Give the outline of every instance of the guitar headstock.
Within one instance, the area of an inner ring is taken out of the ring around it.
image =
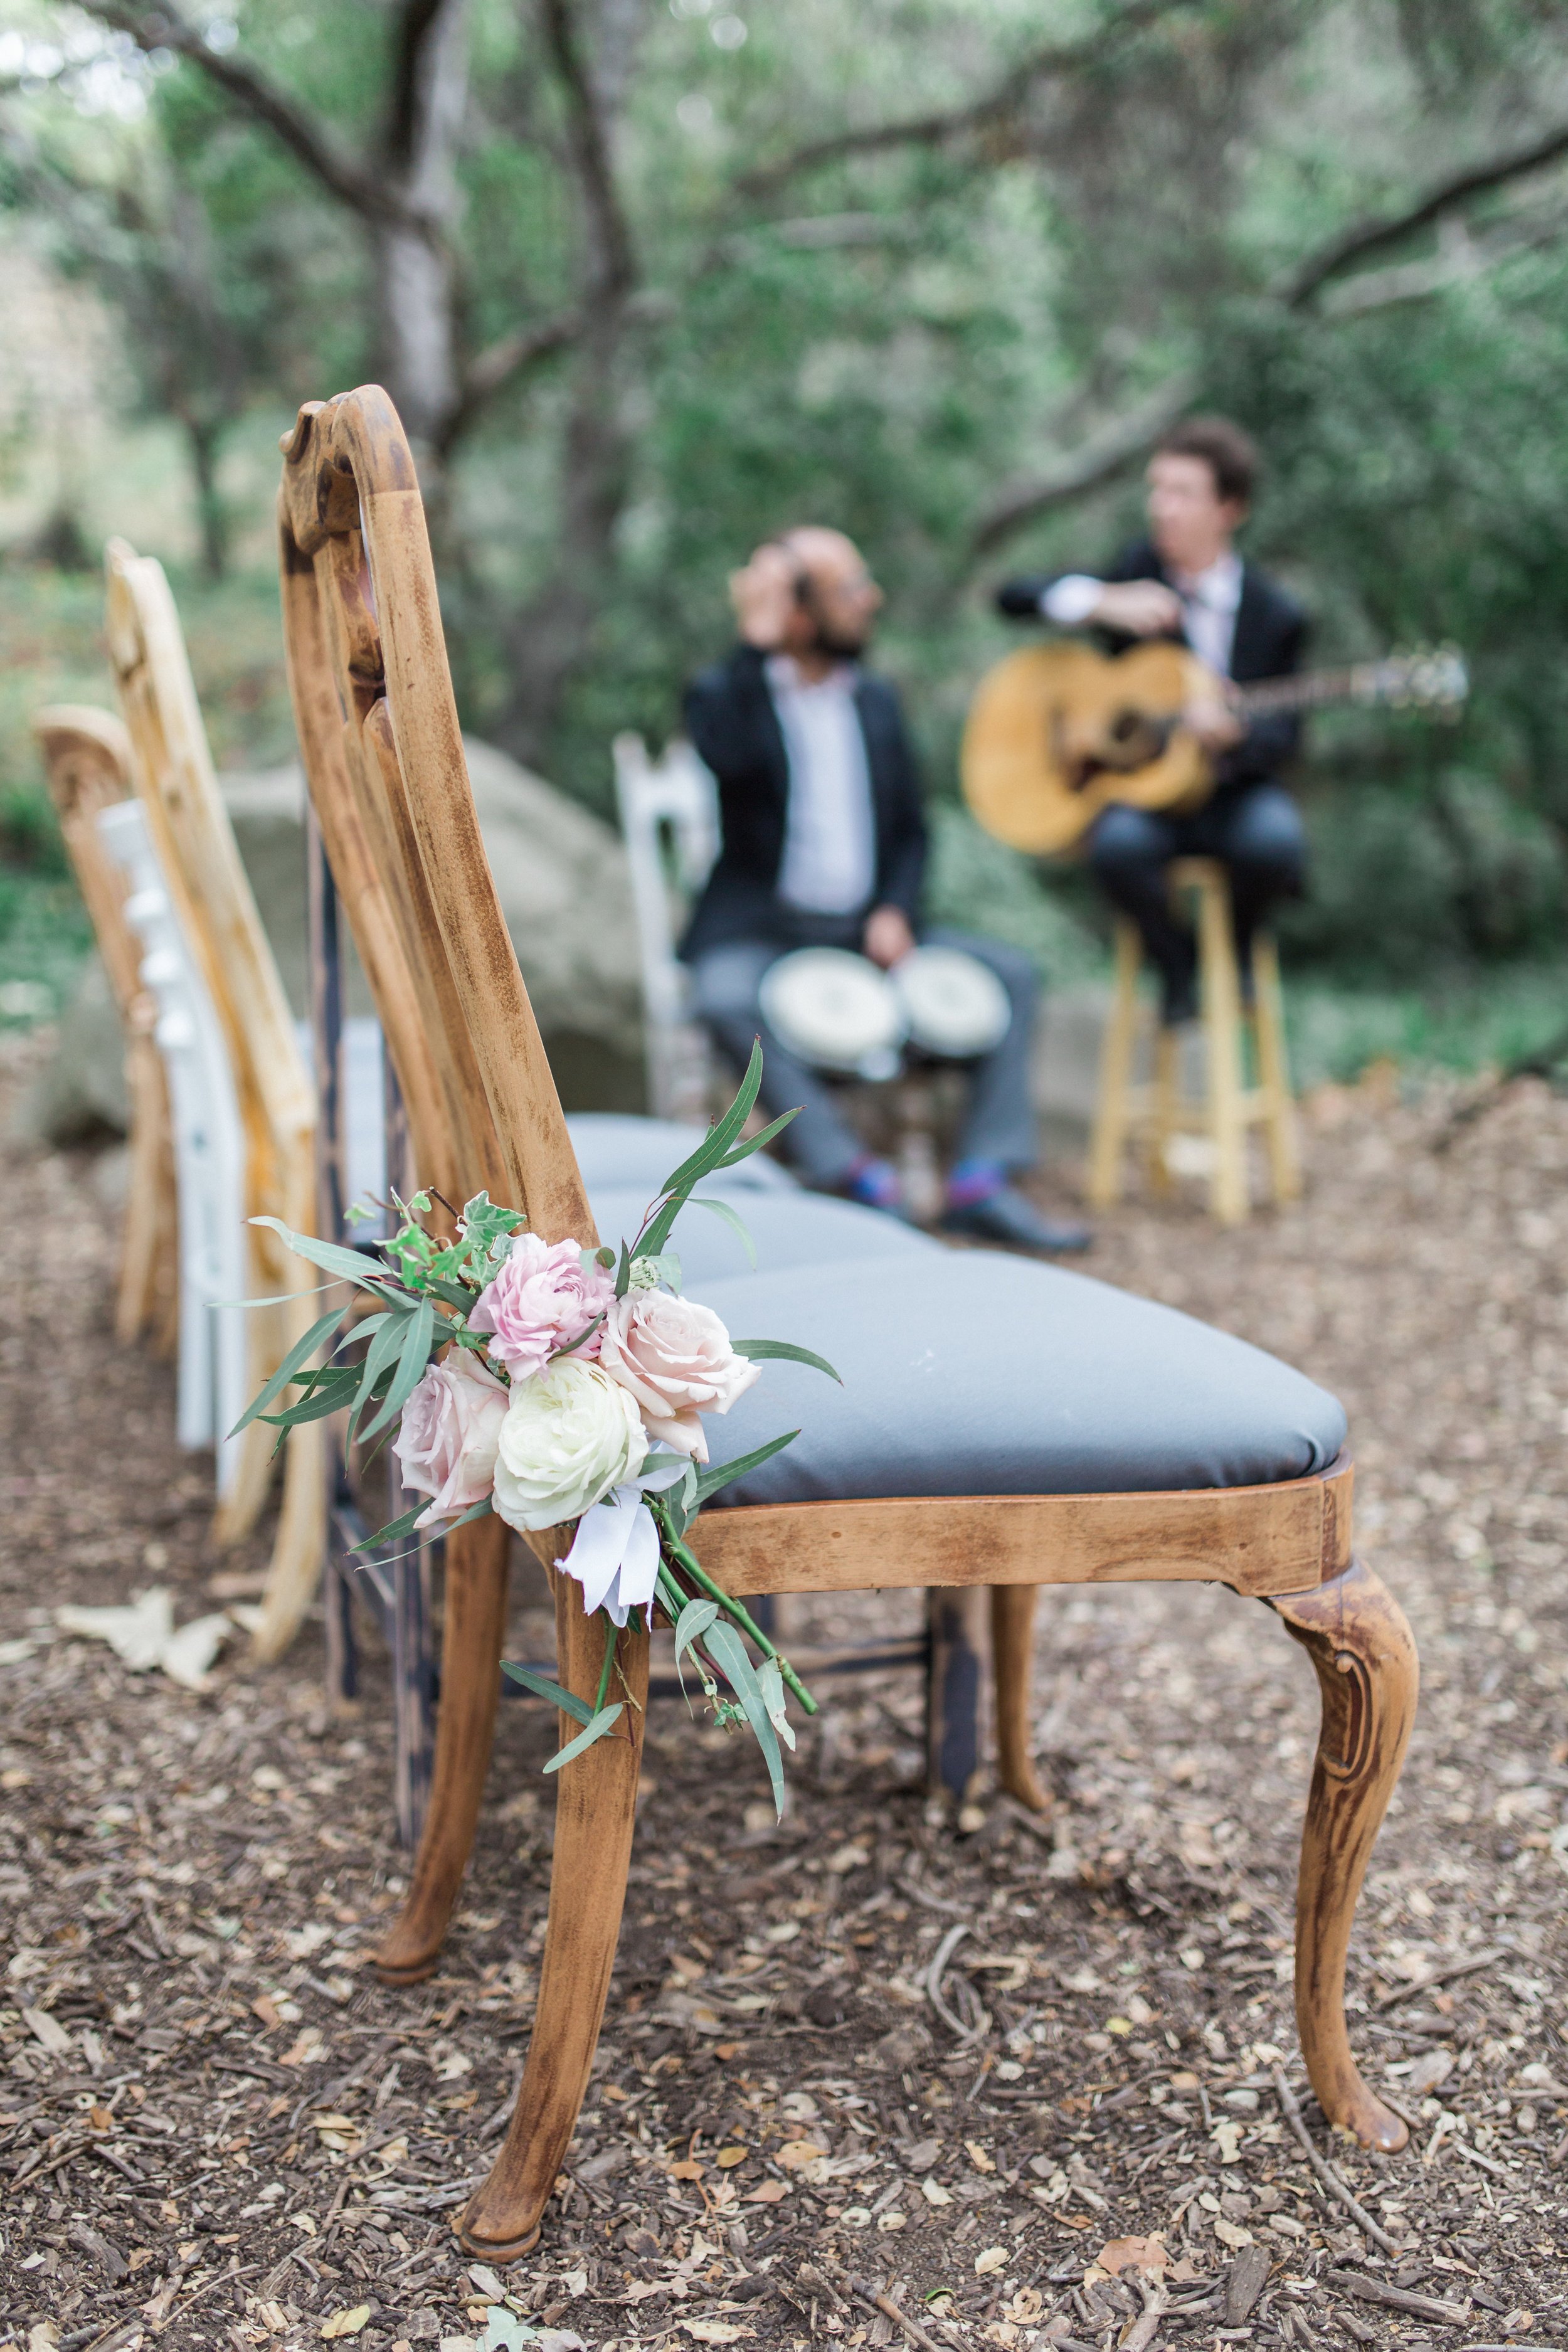
[[[1469,694],[1468,667],[1458,646],[1446,646],[1394,656],[1366,666],[1361,674],[1366,683],[1356,698],[1396,707],[1436,710],[1441,715],[1456,716]]]

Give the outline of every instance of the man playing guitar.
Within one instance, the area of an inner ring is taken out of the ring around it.
[[[999,609],[1014,618],[1043,616],[1064,628],[1097,627],[1121,650],[1136,639],[1163,637],[1184,642],[1216,675],[1242,684],[1297,671],[1307,625],[1295,600],[1236,552],[1233,538],[1247,516],[1258,467],[1256,449],[1239,426],[1215,415],[1191,418],[1171,429],[1155,448],[1147,471],[1148,538],[1123,550],[1102,578],[1078,573],[1010,580],[997,593]],[[1215,761],[1217,788],[1197,812],[1181,818],[1113,803],[1103,810],[1088,835],[1089,862],[1110,901],[1133,918],[1162,978],[1165,1023],[1188,1021],[1197,1010],[1194,939],[1172,910],[1165,878],[1172,859],[1188,855],[1218,858],[1229,871],[1243,985],[1250,982],[1250,938],[1272,904],[1302,889],[1307,844],[1298,807],[1275,776],[1298,746],[1300,721],[1293,711],[1268,712],[1245,726],[1223,699],[1189,704],[1184,722]]]

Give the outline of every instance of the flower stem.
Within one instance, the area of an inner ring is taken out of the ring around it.
[[[715,1582],[675,1532],[664,1512],[656,1507],[654,1511],[666,1549],[675,1562],[696,1580],[702,1591],[719,1604],[767,1656],[777,1663],[783,1679],[810,1715],[819,1712],[817,1704],[788,1662],[758,1626],[744,1607]]]
[[[618,1634],[618,1631],[605,1612],[601,1611],[605,1628],[605,1645],[595,1709],[595,1715],[604,1709],[615,1661]]]

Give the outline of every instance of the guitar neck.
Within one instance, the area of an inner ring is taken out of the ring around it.
[[[1368,663],[1265,680],[1237,688],[1233,698],[1242,715],[1258,716],[1346,701],[1374,704],[1404,689],[1385,674],[1385,665]]]

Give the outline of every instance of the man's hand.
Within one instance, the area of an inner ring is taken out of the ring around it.
[[[757,549],[746,566],[731,574],[728,585],[743,642],[760,650],[771,652],[781,648],[795,602],[795,584],[798,568],[791,555],[779,545],[768,543]]]
[[[902,909],[890,904],[875,908],[867,919],[863,935],[863,949],[868,958],[884,969],[891,969],[913,950],[915,941],[910,925]]]
[[[1181,628],[1184,615],[1180,599],[1172,589],[1155,580],[1106,584],[1088,617],[1091,622],[1140,637],[1152,636]]]
[[[1184,724],[1207,752],[1215,755],[1230,750],[1243,739],[1247,729],[1230,705],[1221,698],[1206,696],[1188,703],[1184,714]]]

